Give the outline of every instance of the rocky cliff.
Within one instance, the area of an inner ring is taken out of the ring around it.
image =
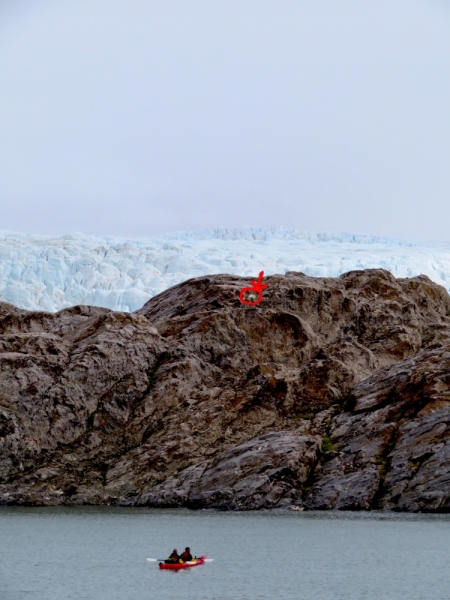
[[[238,291],[249,283],[242,278],[224,275],[192,279],[154,297],[140,311],[130,314],[83,306],[50,313],[25,311],[0,303],[0,503],[35,505],[68,504],[117,504],[131,506],[176,506],[248,509],[296,505],[314,509],[364,509],[383,508],[414,511],[446,511],[450,505],[450,395],[450,298],[446,290],[424,276],[398,280],[382,269],[349,272],[338,278],[314,278],[295,272],[264,278],[269,285],[259,306],[243,306]]]

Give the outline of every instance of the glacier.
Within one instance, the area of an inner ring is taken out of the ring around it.
[[[16,233],[4,231],[0,232],[0,299],[21,308],[54,312],[78,304],[85,304],[104,307],[120,311],[135,311],[155,295],[176,284],[193,277],[211,274],[226,273],[255,278],[261,270],[267,275],[292,271],[300,271],[312,276],[338,276],[347,271],[368,268],[385,268],[398,277],[410,277],[423,274],[450,290],[450,244],[351,234],[310,233],[280,228],[243,227],[234,229],[220,228],[197,231],[179,232],[144,238],[128,239],[107,236],[99,237],[80,234],[49,236]]]

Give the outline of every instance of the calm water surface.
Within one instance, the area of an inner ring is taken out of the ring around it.
[[[146,600],[150,599],[241,600],[275,599],[322,600],[450,600],[450,516],[397,515],[350,513],[223,513],[204,511],[98,508],[83,507],[53,508],[4,508],[0,509],[0,600]],[[214,563],[179,572],[159,571],[157,563],[147,563],[146,557],[164,558],[175,546],[179,550],[190,544],[193,553],[214,557]]]

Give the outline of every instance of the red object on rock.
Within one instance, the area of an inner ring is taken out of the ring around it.
[[[268,284],[262,284],[262,280],[264,276],[264,271],[259,272],[258,282],[251,280],[251,287],[247,287],[240,290],[240,299],[242,303],[247,305],[254,306],[259,304],[262,300],[263,296],[262,291],[268,287]],[[258,298],[253,301],[249,301],[244,299],[244,294],[247,292],[258,292]]]

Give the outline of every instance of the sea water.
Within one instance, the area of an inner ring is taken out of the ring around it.
[[[137,509],[121,509],[109,507],[1,508],[0,513],[0,600],[162,600],[166,599],[225,600],[289,599],[304,600],[441,600],[450,598],[450,517],[445,515],[406,515],[379,513],[293,512],[231,512]],[[189,545],[194,555],[208,554],[215,562],[178,572],[160,571],[157,563],[146,562],[146,557],[165,558],[175,547],[180,551]]]

